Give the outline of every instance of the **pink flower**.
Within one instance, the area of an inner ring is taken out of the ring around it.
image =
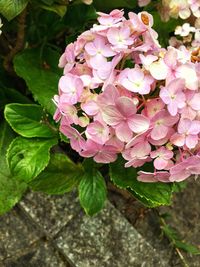
[[[138,172],[139,176],[137,178],[138,181],[145,182],[170,182],[169,177],[170,176],[168,172],[164,171],[161,171],[153,173],[141,171]]]
[[[152,1],[150,0],[138,0],[138,5],[141,7],[143,7],[147,5]]]
[[[81,34],[74,43],[68,45],[59,62],[59,66],[64,68],[64,73],[59,82],[59,93],[52,99],[57,107],[54,117],[55,121],[60,121],[60,131],[69,138],[72,148],[83,157],[92,157],[96,162],[107,163],[115,161],[119,152],[126,161],[124,167],[140,168],[138,180],[146,182],[154,182],[158,181],[165,182],[184,180],[192,175],[200,175],[200,96],[199,87],[200,65],[197,59],[193,58],[199,51],[194,51],[191,59],[191,53],[184,45],[177,49],[172,47],[161,48],[158,42],[158,34],[152,29],[153,23],[153,17],[148,13],[144,11],[137,14],[130,12],[127,20],[122,10],[112,10],[110,14],[98,13],[98,20],[100,24],[94,24],[91,29]],[[191,2],[191,8],[186,4],[178,6],[178,12],[183,16],[191,10],[198,14],[199,6],[196,0],[186,0]],[[141,167],[148,162],[152,163],[155,169],[154,173],[144,172]],[[195,40],[199,39],[199,29],[195,34]],[[141,0],[140,4],[142,5],[150,1]]]
[[[106,140],[107,142],[109,138],[109,130],[108,126],[102,124],[98,121],[96,121],[91,123],[87,126],[86,131],[85,133],[87,138],[90,139],[99,144],[105,144]]]
[[[106,58],[114,56],[116,53],[113,51],[108,43],[106,45],[106,40],[104,37],[100,36],[96,36],[94,40],[95,41],[89,42],[85,45],[85,49],[88,54],[88,55],[92,56],[90,58],[90,64],[91,64],[93,68],[97,68],[103,64],[104,64],[107,62]]]
[[[119,22],[123,19],[123,14],[124,14],[123,10],[118,10],[116,9],[112,11],[111,10],[110,14],[103,13],[101,12],[97,12],[98,16],[99,14],[98,20],[101,25],[110,26]]]
[[[192,121],[188,119],[181,119],[178,125],[178,133],[176,133],[171,137],[170,141],[175,145],[179,147],[181,147],[185,145],[190,149],[195,148],[198,142],[198,135],[200,132],[200,121],[194,120]]]
[[[192,120],[194,120],[197,115],[197,111],[199,111],[200,99],[200,93],[195,93],[191,91],[188,90],[185,94],[186,98],[186,105],[180,110],[181,116],[181,118],[186,118]]]
[[[76,129],[65,124],[61,122],[60,130],[64,135],[70,139],[70,144],[73,149],[78,152],[79,152],[85,148],[85,141],[84,139]]]
[[[150,134],[152,139],[157,140],[164,138],[168,133],[171,127],[177,122],[179,118],[178,116],[174,116],[172,117],[167,111],[163,110],[161,110],[153,117],[151,121],[153,130],[152,128],[151,134]]]
[[[186,179],[192,175],[200,175],[200,157],[198,156],[192,156],[181,162],[179,163],[174,166],[170,169],[170,175],[169,180],[172,182],[177,181],[175,182],[180,182]]]
[[[127,49],[129,45],[132,45],[133,43],[133,38],[130,37],[130,31],[129,27],[123,27],[119,28],[111,28],[108,30],[107,37],[109,41],[113,46],[113,50],[115,51],[119,51],[123,49]]]
[[[117,152],[118,152],[114,146],[106,145],[102,145],[95,142],[89,139],[87,141],[83,151],[80,152],[80,155],[84,157],[93,157],[96,162],[99,163],[107,163],[114,162],[117,158]]]
[[[169,112],[172,116],[175,116],[177,114],[178,110],[178,108],[183,108],[185,105],[185,100],[186,98],[184,93],[183,92],[184,87],[185,83],[183,79],[174,79],[165,87],[162,88],[160,92],[160,96],[164,103],[167,104],[167,108]]]
[[[122,71],[119,77],[119,82],[123,87],[132,92],[143,94],[147,94],[150,92],[152,83],[154,82],[154,79],[149,75],[145,75],[143,70],[142,70],[139,68],[136,68],[132,69],[126,69]]]
[[[197,90],[198,88],[198,82],[199,82],[198,78],[194,65],[190,64],[192,63],[186,63],[188,64],[183,64],[178,67],[177,66],[176,73],[176,77],[179,78],[185,79],[185,84],[187,89],[188,88],[190,90]]]
[[[136,114],[137,109],[134,103],[130,98],[126,97],[119,97],[116,101],[115,105],[109,105],[105,107],[102,111],[102,116],[104,121],[109,125],[114,127],[116,132],[117,137],[122,141],[128,142],[132,137],[133,133],[139,133],[144,131],[148,129],[149,125],[149,120],[145,116],[138,114]]]
[[[143,111],[143,115],[144,115],[150,118],[154,117],[156,113],[157,113],[162,110],[163,110],[165,105],[161,99],[157,98],[155,99],[148,99],[146,103],[145,107]]]
[[[77,103],[80,97],[83,90],[83,84],[82,80],[79,77],[69,74],[66,75],[61,77],[59,81],[59,88],[62,93],[62,101],[72,105]]]
[[[168,167],[169,161],[173,156],[173,152],[169,150],[162,146],[161,148],[160,146],[160,148],[156,150],[151,152],[150,154],[151,158],[155,158],[154,162],[154,166],[157,170],[161,170],[166,169],[167,165]]]
[[[75,45],[72,43],[71,43],[66,47],[65,51],[61,57],[59,61],[59,65],[57,65],[61,68],[65,67],[64,68],[64,74],[67,74],[73,67],[75,63],[75,53],[74,55]]]

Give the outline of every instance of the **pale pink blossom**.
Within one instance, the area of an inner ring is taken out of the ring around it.
[[[129,48],[127,47],[133,44],[133,38],[130,37],[131,32],[130,31],[129,27],[122,27],[120,28],[112,28],[108,30],[107,37],[112,46],[113,50],[115,51],[119,51],[125,49]]]
[[[155,114],[155,115],[152,119],[150,129],[152,126],[152,130],[150,135],[152,139],[157,140],[161,139],[167,136],[168,132],[169,132],[171,127],[176,124],[179,118],[178,116],[174,116],[172,117],[166,110],[162,110]]]
[[[116,147],[108,145],[102,145],[95,142],[89,139],[86,143],[83,151],[80,152],[80,155],[88,158],[93,157],[94,161],[95,161],[98,163],[107,163],[114,162],[117,158],[117,151]]]
[[[79,152],[85,148],[85,141],[84,139],[76,129],[65,124],[61,122],[60,129],[61,133],[62,133],[67,137],[70,139],[70,144],[73,149],[78,152]]]
[[[181,79],[173,79],[168,85],[164,87],[160,90],[160,96],[163,101],[167,106],[167,108],[169,112],[172,116],[175,116],[178,112],[179,107],[180,108],[182,108],[185,106],[185,102],[186,98],[184,92],[183,92],[185,84],[185,80]]]
[[[170,175],[169,180],[172,182],[177,181],[175,182],[180,182],[192,176],[193,175],[200,175],[200,157],[198,156],[192,156],[188,158],[177,164],[170,169]]]
[[[190,149],[195,148],[198,142],[198,135],[200,132],[200,121],[194,120],[192,121],[188,119],[181,119],[178,125],[178,133],[176,133],[171,137],[170,141],[175,145],[179,147],[183,147],[185,145]]]
[[[90,139],[94,141],[99,144],[105,144],[109,139],[109,134],[110,132],[108,126],[104,125],[98,121],[93,121],[95,122],[90,123],[87,127],[85,132],[87,139]]]
[[[122,141],[126,141],[127,142],[132,138],[133,134],[133,132],[136,133],[142,132],[148,129],[149,125],[149,120],[145,116],[138,114],[136,114],[137,110],[136,107],[131,99],[127,97],[119,97],[116,101],[116,105],[109,105],[105,107],[102,111],[103,120],[109,125],[113,126],[115,129],[117,137]]]
[[[79,77],[69,74],[66,75],[61,77],[59,81],[59,88],[62,93],[63,93],[61,97],[62,97],[62,101],[72,105],[77,103],[78,102],[80,97],[83,90],[83,84],[82,80]]]
[[[169,161],[173,156],[173,152],[165,148],[166,147],[161,146],[160,148],[156,150],[151,152],[150,155],[152,159],[153,157],[154,161],[154,166],[157,170],[161,170],[166,169],[167,165],[168,167]]]
[[[165,182],[167,183],[171,181],[169,179],[170,175],[167,171],[160,171],[153,173],[143,171],[139,171],[138,174],[137,180],[143,182],[151,183],[152,182]]]
[[[132,92],[143,94],[147,94],[150,92],[152,83],[154,82],[154,79],[149,75],[145,75],[143,71],[139,68],[134,68],[132,69],[126,69],[122,71],[119,77],[119,82],[123,87]]]

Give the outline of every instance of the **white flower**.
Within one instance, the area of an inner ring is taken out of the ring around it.
[[[175,35],[179,35],[185,37],[183,36],[188,36],[190,32],[195,32],[195,28],[191,26],[190,25],[189,23],[185,23],[181,26],[177,26],[175,30]]]
[[[1,17],[0,19],[0,29],[3,25],[1,21]],[[2,33],[1,29],[0,31],[0,35]]]

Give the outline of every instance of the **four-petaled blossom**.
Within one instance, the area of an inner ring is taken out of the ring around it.
[[[115,51],[125,49],[129,48],[128,47],[128,46],[133,44],[133,38],[130,37],[130,31],[129,27],[123,27],[121,28],[112,28],[108,30],[107,37],[109,41],[113,46],[113,50]]]
[[[151,152],[150,154],[151,158],[155,158],[154,162],[154,166],[157,170],[161,170],[166,169],[166,168],[171,162],[172,161],[168,161],[173,157],[173,152],[169,150],[162,146],[163,147],[161,147],[157,150]]]
[[[178,127],[178,133],[175,133],[170,139],[173,144],[179,147],[181,147],[185,145],[190,149],[194,148],[197,145],[198,141],[198,135],[200,132],[200,121],[194,120],[192,121],[188,119],[183,119],[179,122]]]
[[[123,87],[132,92],[139,93],[144,95],[149,93],[151,89],[151,85],[154,81],[154,79],[149,75],[145,75],[143,71],[139,68],[135,68],[133,69],[126,69],[123,71],[121,73],[119,77],[119,82]]]
[[[116,100],[115,105],[109,105],[105,107],[102,111],[102,116],[104,121],[109,125],[113,126],[116,132],[117,137],[122,141],[128,142],[132,137],[134,132],[135,133],[139,133],[144,131],[148,129],[149,125],[149,119],[142,115],[138,114],[136,114],[137,110],[137,109],[132,99],[124,96],[120,97]]]
[[[175,116],[177,114],[178,110],[178,108],[183,108],[185,105],[185,101],[186,97],[182,90],[184,89],[185,81],[182,79],[174,79],[165,87],[162,88],[160,92],[160,96],[164,103],[167,104],[167,108],[169,112],[172,116]]]
[[[82,80],[79,77],[69,74],[66,75],[61,77],[59,83],[59,88],[62,92],[63,94],[60,96],[64,99],[62,101],[72,105],[77,103],[80,97],[83,90],[83,84]]]

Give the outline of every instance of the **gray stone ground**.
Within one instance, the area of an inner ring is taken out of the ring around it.
[[[141,205],[137,202],[132,200],[127,203],[115,193],[115,198],[110,197],[112,203],[116,204],[117,210],[109,201],[101,213],[96,216],[91,218],[85,215],[80,206],[75,193],[59,196],[48,196],[38,193],[31,193],[29,192],[17,206],[9,213],[0,217],[0,267],[110,267],[176,267],[183,266],[173,249],[165,238],[160,234],[158,221],[155,213],[150,210],[146,213],[142,215],[139,211],[143,209]],[[171,216],[169,223],[179,229],[185,239],[193,244],[200,245],[200,217],[199,202],[200,182],[195,183],[190,183],[186,190],[176,195],[174,202],[173,207],[161,208],[160,212],[170,212]],[[188,262],[189,267],[200,267],[200,260],[199,256],[193,256],[184,254]],[[128,208],[130,215],[127,216],[128,212],[123,211]]]
[[[81,209],[74,193],[62,196],[47,196],[37,193],[28,193],[24,199],[16,206],[14,210],[0,218],[0,266],[11,267],[61,267],[65,266],[90,267],[131,267],[140,266],[144,267],[165,266],[158,256],[156,252],[142,237],[112,204],[108,203],[102,212],[93,218],[86,216]]]

